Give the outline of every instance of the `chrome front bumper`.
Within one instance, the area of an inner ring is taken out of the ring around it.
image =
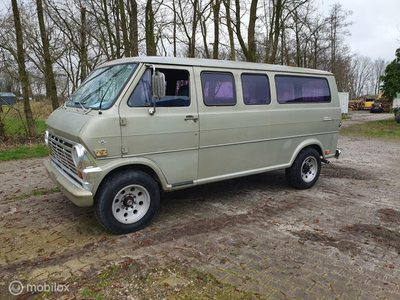
[[[54,166],[50,159],[44,162],[44,165],[48,174],[52,180],[66,197],[79,207],[85,207],[92,206],[94,201],[93,200],[93,195],[90,191],[84,190],[84,189],[67,178]]]

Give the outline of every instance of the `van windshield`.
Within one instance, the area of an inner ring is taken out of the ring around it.
[[[112,106],[127,82],[137,67],[137,63],[131,63],[129,64],[122,64],[105,67],[94,70],[84,82],[79,87],[66,102],[67,106],[84,108],[85,109],[106,109]]]

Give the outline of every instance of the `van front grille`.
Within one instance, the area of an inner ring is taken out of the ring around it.
[[[50,155],[52,161],[57,167],[63,171],[65,175],[66,175],[75,182],[82,186],[82,181],[77,175],[77,170],[73,161],[72,156],[72,150],[74,143],[68,140],[51,133],[49,133],[49,141],[48,141],[51,152]]]

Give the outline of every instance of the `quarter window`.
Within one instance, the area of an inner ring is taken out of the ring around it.
[[[277,75],[275,78],[277,97],[278,102],[282,104],[291,103],[297,104],[298,103],[327,103],[331,102],[331,96],[329,86],[327,80],[323,78],[308,77]]]
[[[234,106],[236,103],[236,99],[234,81],[233,75],[230,73],[204,72],[201,74],[203,93],[204,101],[205,105],[210,106]]]
[[[253,74],[242,74],[241,78],[242,84],[243,95],[244,103],[247,105],[253,105],[270,104],[270,91],[268,79],[267,75]]]

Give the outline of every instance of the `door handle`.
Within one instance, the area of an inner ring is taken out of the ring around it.
[[[330,117],[325,116],[324,118],[323,116],[323,120],[324,122],[327,121],[334,121],[334,119]]]
[[[184,120],[187,121],[192,121],[197,122],[198,118],[199,117],[195,117],[191,115],[187,115],[189,116],[186,116]]]

